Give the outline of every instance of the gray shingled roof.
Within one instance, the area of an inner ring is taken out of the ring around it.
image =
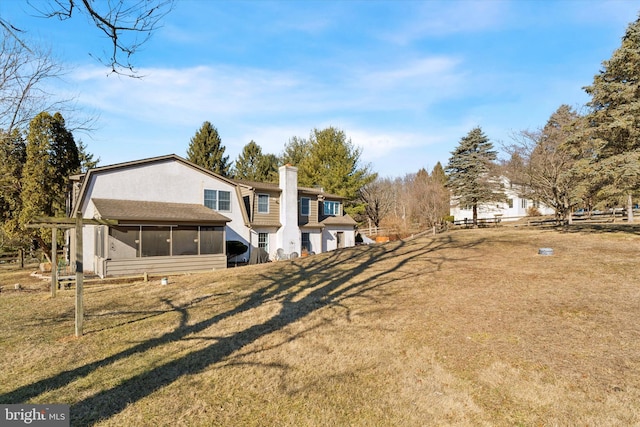
[[[194,222],[205,223],[225,223],[232,220],[218,212],[198,204],[174,203],[110,199],[94,199],[92,201],[97,211],[98,219],[104,219],[124,221]]]
[[[281,192],[279,184],[275,183],[265,182],[261,182],[246,180],[233,180],[238,184],[244,185],[253,188],[257,190],[261,190],[276,191]],[[308,194],[319,195],[323,195],[327,198],[343,200],[345,199],[344,197],[334,194],[324,192],[323,188],[309,187],[304,187],[298,186],[297,190],[301,193]]]
[[[353,226],[357,225],[357,223],[351,216],[347,214],[348,215],[338,216],[330,216],[321,221],[322,224],[327,225],[353,225]]]

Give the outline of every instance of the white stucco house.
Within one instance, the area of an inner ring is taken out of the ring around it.
[[[355,245],[355,221],[343,211],[344,199],[339,196],[325,193],[322,189],[297,187],[297,168],[287,165],[279,169],[279,184],[242,182],[222,177],[174,154],[95,168],[84,174],[72,177],[71,208],[70,216],[81,214],[82,218],[105,220],[106,225],[83,225],[83,270],[103,277],[145,273],[164,273],[190,271],[206,271],[227,267],[226,241],[239,241],[250,248],[236,260],[247,262],[261,248],[273,260],[280,254],[318,253]]]
[[[500,177],[506,197],[507,201],[488,204],[483,204],[478,206],[478,219],[487,219],[494,220],[497,216],[503,221],[513,221],[527,216],[529,208],[536,208],[541,215],[555,215],[555,210],[535,200],[522,196],[522,186],[512,183],[507,177]],[[451,197],[450,215],[453,216],[456,223],[466,220],[471,221],[473,217],[472,207],[460,206],[455,196]]]

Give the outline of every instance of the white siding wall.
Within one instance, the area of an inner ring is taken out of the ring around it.
[[[280,221],[282,225],[277,232],[277,248],[283,249],[285,253],[297,252],[299,255],[301,251],[301,236],[298,224],[298,211],[297,168],[289,165],[279,167],[279,184],[282,191],[280,199]]]
[[[231,219],[227,225],[226,240],[239,240],[248,245],[249,241],[249,229],[245,227],[241,209],[245,209],[237,195],[235,186],[205,174],[180,162],[173,160],[156,162],[130,167],[105,171],[90,175],[91,179],[82,209],[84,218],[94,218],[95,208],[90,201],[91,198],[150,201],[176,203],[204,204],[204,189],[219,190],[231,192],[231,212],[220,211],[221,214]],[[83,247],[84,267],[85,271],[95,271],[94,258],[94,232],[93,227],[85,226],[83,234]]]
[[[482,205],[478,206],[478,219],[489,218],[494,218],[497,213],[507,220],[521,218],[527,216],[527,209],[533,205],[533,201],[529,199],[526,200],[526,208],[522,204],[523,199],[519,197],[517,192],[509,187],[508,181],[505,181],[505,193],[508,199],[513,199],[513,206],[509,207],[508,203],[502,202]],[[455,221],[461,221],[465,219],[472,220],[473,214],[472,209],[461,209],[458,205],[452,204],[450,211]],[[556,212],[552,209],[540,204],[538,209],[542,215],[552,215]]]
[[[309,237],[309,238],[311,245],[311,249],[314,253],[318,253],[322,252],[322,234],[321,232],[317,232],[313,231],[315,232],[310,232]]]
[[[337,227],[325,228],[322,232],[323,252],[334,250],[338,248],[337,244],[338,244],[336,236],[338,232],[342,232],[344,241],[343,242],[343,247],[348,247],[355,246],[355,231],[353,227]]]

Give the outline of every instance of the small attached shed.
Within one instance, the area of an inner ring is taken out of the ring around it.
[[[96,218],[118,222],[115,226],[102,225],[95,227],[95,261],[96,273],[102,277],[147,273],[187,272],[204,271],[226,268],[227,262],[225,251],[225,226],[230,219],[221,214],[202,205],[191,204],[108,199],[91,199]]]

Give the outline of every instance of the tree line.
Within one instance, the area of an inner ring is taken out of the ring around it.
[[[278,169],[281,165],[290,164],[298,167],[298,185],[304,187],[319,187],[328,193],[344,197],[346,201],[345,211],[356,216],[364,212],[364,203],[358,198],[361,188],[376,179],[377,174],[372,171],[370,165],[361,163],[362,150],[354,145],[343,130],[332,127],[312,130],[308,138],[295,136],[290,138],[280,154],[264,153],[259,145],[252,140],[244,146],[235,161],[231,162],[216,127],[206,120],[191,139],[187,151],[187,160],[222,176],[241,181],[266,182],[278,183]]]
[[[472,208],[473,222],[477,226],[478,206],[507,201],[500,177],[506,177],[522,197],[539,202],[554,209],[558,220],[570,220],[572,212],[579,208],[589,212],[595,209],[608,209],[623,206],[627,213],[628,223],[633,221],[634,200],[640,195],[640,17],[628,25],[619,48],[614,51],[611,58],[603,62],[601,70],[595,75],[592,84],[583,88],[591,99],[585,106],[584,114],[563,103],[551,115],[546,124],[537,130],[524,130],[514,134],[511,142],[502,146],[506,158],[499,159],[493,144],[478,125],[463,136],[452,152],[442,178],[439,163],[430,176],[425,170],[396,179],[379,178],[363,188],[361,192],[366,207],[367,219],[375,226],[389,226],[405,232],[446,221],[449,210],[449,196],[452,204]],[[427,190],[432,196],[425,196]]]
[[[308,137],[291,137],[280,154],[264,153],[254,140],[245,145],[235,161],[230,162],[217,130],[210,122],[205,122],[190,141],[187,152],[188,160],[221,175],[240,180],[277,182],[277,166],[288,163],[298,166],[300,186],[317,186],[347,199],[346,210],[360,223],[378,227],[388,225],[405,230],[420,230],[448,220],[450,199],[474,210],[474,222],[479,205],[505,200],[498,176],[505,176],[516,185],[522,196],[554,208],[559,219],[565,219],[577,208],[592,209],[625,206],[629,221],[633,220],[633,201],[639,196],[640,171],[640,17],[627,27],[620,46],[585,89],[590,98],[584,114],[567,105],[561,105],[542,128],[517,132],[510,143],[502,147],[507,159],[499,159],[493,144],[478,125],[461,138],[445,167],[438,162],[430,172],[425,169],[396,178],[380,177],[361,161],[361,149],[354,146],[343,131],[335,128],[313,129]],[[0,231],[0,246],[26,244],[33,236],[25,232],[24,225],[36,216],[62,216],[68,203],[64,198],[69,177],[97,164],[82,142],[74,140],[73,131],[87,123],[80,121],[71,126],[62,114],[73,115],[73,110],[64,112],[65,100],[56,100],[41,90],[45,81],[57,78],[62,71],[46,52],[28,46],[12,32],[14,28],[0,18],[3,36],[0,46],[0,70],[5,78],[0,81]]]
[[[478,204],[502,201],[504,196],[495,177],[503,174],[520,189],[521,196],[540,202],[554,209],[559,220],[569,220],[573,211],[579,207],[590,213],[593,209],[609,209],[622,206],[626,209],[628,223],[633,221],[634,200],[639,196],[640,172],[640,17],[628,25],[619,48],[614,51],[611,58],[603,62],[601,70],[595,75],[592,84],[584,88],[590,98],[583,115],[568,105],[561,105],[550,117],[543,127],[534,131],[522,131],[513,136],[513,143],[503,146],[509,158],[496,163],[496,152],[478,128],[462,139],[458,148],[452,154],[447,170],[449,177],[448,184],[459,204],[474,206],[474,224]],[[470,164],[485,165],[475,171]]]
[[[99,159],[94,159],[81,141],[76,141],[71,131],[67,127],[61,113],[41,112],[33,118],[25,129],[14,128],[11,133],[0,131],[0,211],[1,215],[0,246],[25,247],[35,238],[44,246],[50,245],[50,233],[29,230],[25,227],[37,217],[65,217],[70,211],[68,196],[71,184],[70,177],[97,166]],[[298,166],[298,182],[300,186],[321,187],[326,192],[346,198],[345,211],[357,215],[365,210],[358,198],[359,190],[377,177],[370,167],[361,163],[361,149],[355,146],[342,130],[331,127],[322,130],[314,129],[308,138],[292,137],[280,155],[263,153],[261,147],[253,141],[245,145],[235,162],[230,162],[217,129],[207,120],[191,139],[187,151],[188,160],[219,175],[241,181],[278,182],[278,166],[285,164]]]
[[[94,159],[92,154],[88,153],[83,142],[75,139],[72,132],[68,129],[61,113],[40,112],[30,121],[27,130],[14,129],[9,133],[0,129],[0,247],[26,247],[34,237],[45,247],[50,243],[50,234],[39,231],[27,231],[26,227],[35,217],[63,217],[69,212],[68,199],[70,176],[83,172],[97,165],[99,159]]]

